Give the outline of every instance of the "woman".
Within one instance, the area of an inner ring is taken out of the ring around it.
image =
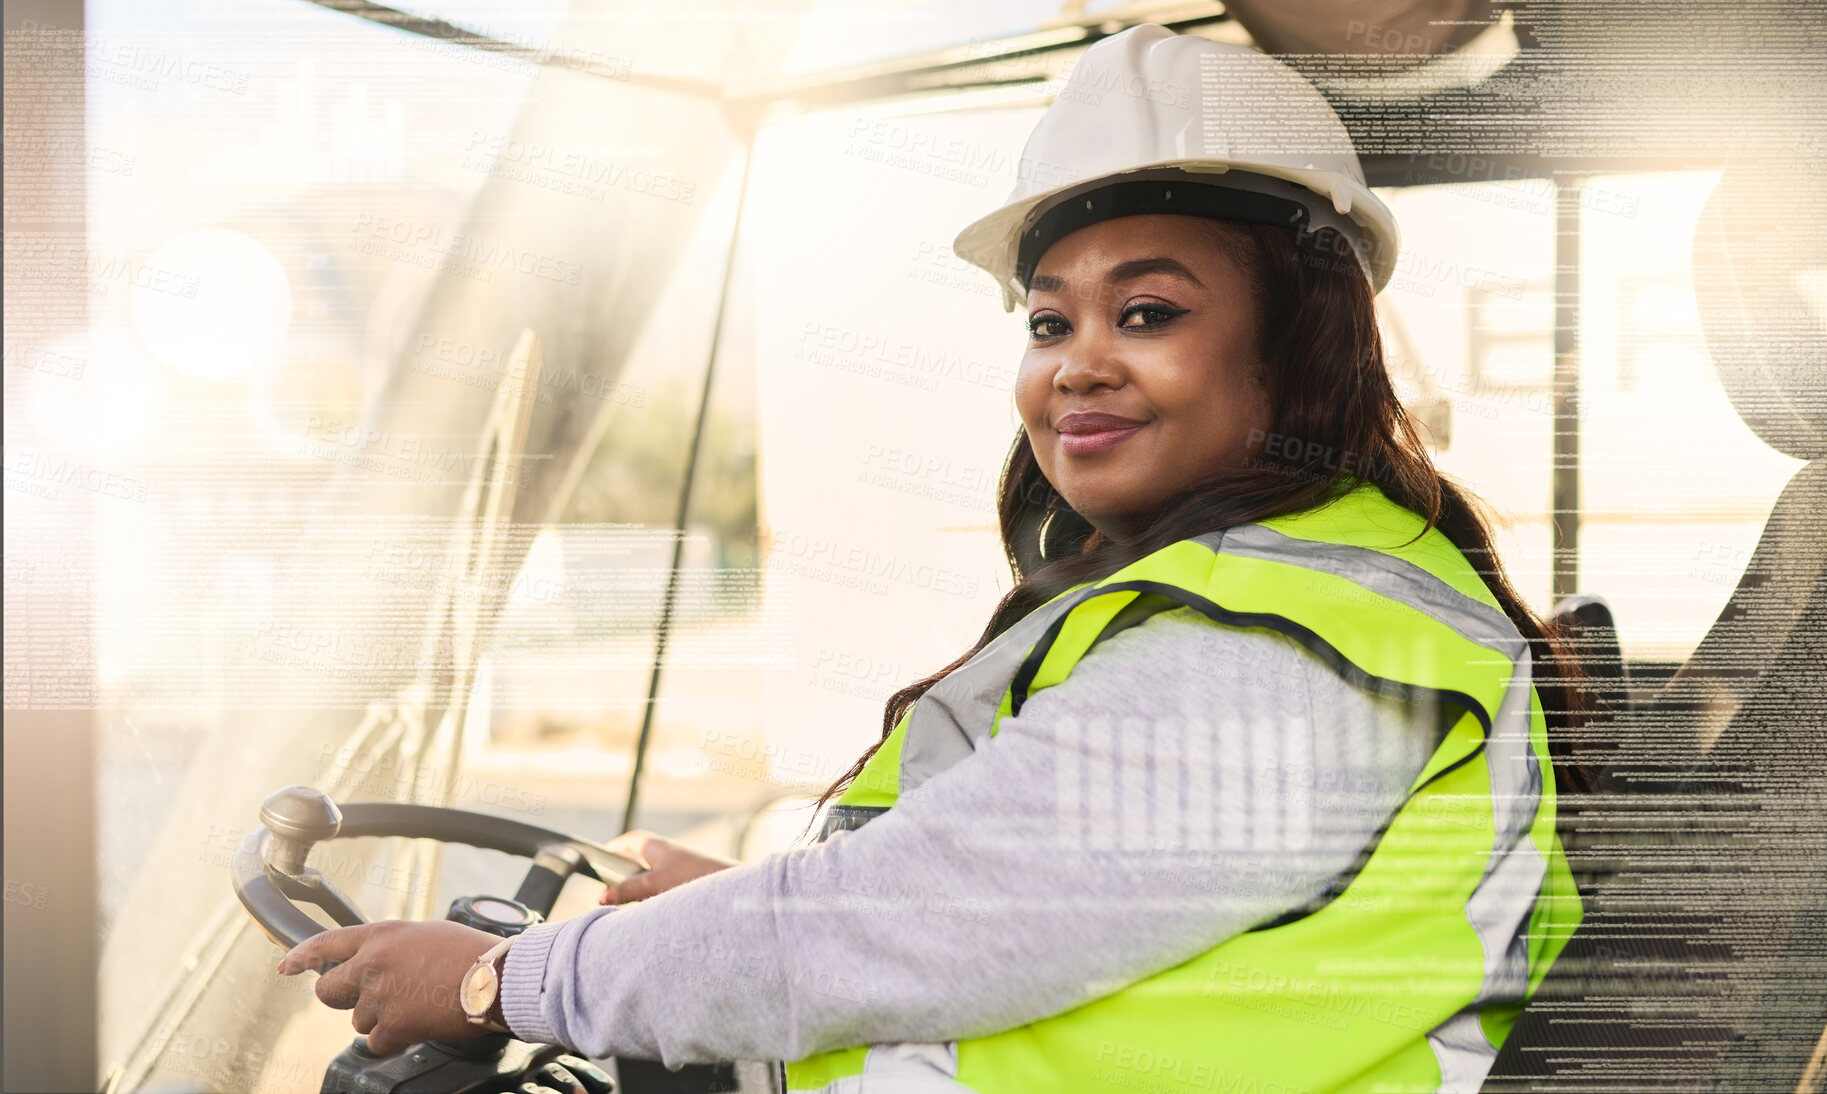
[[[1471,500],[1436,473],[1397,403],[1382,361],[1371,298],[1394,268],[1394,222],[1367,188],[1339,121],[1309,84],[1266,56],[1143,25],[1092,46],[1030,140],[1011,201],[961,234],[957,247],[1028,308],[1030,337],[1014,396],[1023,424],[1001,481],[1001,529],[1017,582],[970,653],[889,701],[883,740],[831,789],[825,840],[751,866],[734,866],[634,832],[621,845],[653,867],[604,895],[615,907],[528,931],[511,945],[457,924],[382,924],[324,932],[287,954],[282,973],[342,960],[317,986],[383,1054],[416,1040],[481,1032],[449,998],[458,983],[481,990],[470,1009],[526,1039],[669,1063],[782,1058],[791,1090],[1104,1090],[1156,1085],[1225,1090],[1477,1089],[1521,1004],[1580,918],[1555,829],[1555,785],[1539,684],[1553,649],[1504,576]]]

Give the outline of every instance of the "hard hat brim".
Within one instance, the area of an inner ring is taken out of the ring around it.
[[[1021,237],[1039,217],[1061,201],[1148,173],[1179,172],[1203,177],[1212,185],[1222,185],[1222,176],[1232,171],[1233,164],[1210,159],[1174,159],[1145,164],[1089,179],[1081,179],[1008,203],[966,226],[953,240],[954,254],[988,272],[1001,287],[1005,311],[1011,311],[1026,298],[1026,288],[1017,276],[1016,266]],[[1235,164],[1236,173],[1279,179],[1295,185],[1312,199],[1306,203],[1317,212],[1325,204],[1357,230],[1347,234],[1374,292],[1383,290],[1394,274],[1401,239],[1393,213],[1367,186],[1333,172],[1288,168],[1252,162]]]

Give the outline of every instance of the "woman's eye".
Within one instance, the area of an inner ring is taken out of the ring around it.
[[[1038,340],[1064,335],[1069,328],[1063,319],[1057,316],[1048,315],[1031,318],[1028,327],[1031,339]]]
[[[1118,327],[1139,329],[1160,326],[1185,313],[1186,309],[1174,308],[1161,305],[1136,305],[1124,310]],[[1139,322],[1131,321],[1139,317],[1143,320]]]

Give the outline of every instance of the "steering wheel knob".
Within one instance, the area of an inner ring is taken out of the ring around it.
[[[342,813],[328,795],[312,786],[292,785],[275,792],[263,801],[260,813],[261,824],[273,835],[274,866],[288,873],[295,873],[300,869],[311,846],[318,842],[337,837],[342,823]]]

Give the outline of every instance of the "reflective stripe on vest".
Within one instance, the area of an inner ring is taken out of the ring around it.
[[[1164,610],[1190,606],[1223,626],[1267,627],[1298,642],[1355,685],[1382,694],[1435,699],[1461,712],[1364,858],[1313,904],[1223,942],[1201,956],[1074,1009],[1003,1033],[942,1045],[881,1045],[822,1054],[787,1067],[789,1089],[838,1091],[1221,1090],[1475,1090],[1520,1008],[1581,916],[1556,832],[1544,724],[1532,687],[1530,649],[1460,552],[1414,516],[1367,485],[1320,509],[1181,541],[1040,606],[925,693],[833,808],[826,832],[857,827],[981,745],[1035,692],[1059,682],[1099,642]]]

